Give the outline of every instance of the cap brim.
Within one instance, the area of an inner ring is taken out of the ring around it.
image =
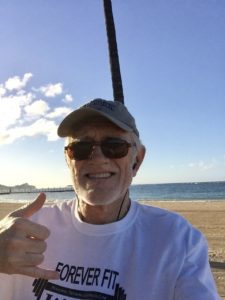
[[[76,125],[80,124],[86,120],[87,121],[93,117],[100,116],[102,116],[116,125],[120,128],[126,131],[130,132],[134,131],[130,127],[123,123],[117,120],[105,113],[101,111],[97,111],[94,109],[86,107],[86,108],[79,109],[72,112],[61,122],[58,128],[57,134],[61,137],[65,137],[70,136],[73,131],[74,133],[76,129]]]

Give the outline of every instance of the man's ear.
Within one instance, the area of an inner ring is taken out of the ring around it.
[[[136,155],[135,160],[132,167],[133,171],[133,177],[135,177],[142,163],[145,156],[145,154],[146,150],[144,146],[142,145],[138,150],[137,154]]]

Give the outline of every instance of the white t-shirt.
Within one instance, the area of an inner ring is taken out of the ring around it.
[[[209,267],[206,241],[201,233],[179,215],[165,210],[132,202],[130,209],[126,216],[120,221],[104,225],[93,225],[81,221],[75,210],[75,201],[68,201],[51,207],[45,207],[32,217],[34,221],[46,226],[50,229],[51,234],[47,241],[48,246],[45,255],[45,260],[41,267],[59,270],[61,280],[49,280],[35,279],[20,275],[10,275],[0,274],[0,299],[5,300],[69,300],[73,299],[104,300],[116,299],[139,300],[215,300],[220,299],[217,293],[214,281]]]

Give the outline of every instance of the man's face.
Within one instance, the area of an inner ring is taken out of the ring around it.
[[[91,157],[85,160],[75,161],[77,160],[70,160],[67,156],[67,160],[71,171],[74,187],[79,199],[90,205],[106,205],[122,199],[131,183],[132,179],[136,172],[133,168],[136,160],[137,151],[135,146],[129,148],[127,156],[118,159],[114,159],[105,157],[99,146],[95,146],[93,151]],[[122,130],[110,122],[103,120],[105,121],[98,122],[94,121],[82,127],[73,137],[69,139],[70,143],[74,141],[82,140],[83,141],[94,141],[99,142],[107,138],[119,138],[125,140],[130,143],[133,143],[132,136],[131,134]]]

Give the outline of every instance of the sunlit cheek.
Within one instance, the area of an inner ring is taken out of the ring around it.
[[[74,172],[73,169],[70,169],[70,175],[72,182],[72,183],[74,187],[74,189],[76,185]]]
[[[124,186],[124,187],[128,187],[130,184],[132,180],[133,174],[133,170],[130,162],[129,162],[121,169],[123,176],[122,174],[123,179],[121,180],[121,184],[125,185]]]
[[[78,174],[77,169],[75,165],[75,162],[72,160],[70,160],[68,166],[69,164],[70,173],[73,184],[73,185],[76,189],[78,185]]]

